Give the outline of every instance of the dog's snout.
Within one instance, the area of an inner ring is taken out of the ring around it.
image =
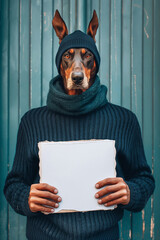
[[[73,72],[71,76],[71,77],[74,82],[74,83],[78,84],[81,83],[84,78],[84,76],[83,72]]]

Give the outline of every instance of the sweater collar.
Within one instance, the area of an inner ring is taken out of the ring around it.
[[[63,88],[62,84],[63,80],[61,76],[59,75],[58,75],[50,81],[49,88],[48,96],[47,97],[47,107],[52,111],[67,115],[76,115],[74,116],[85,114],[97,109],[101,108],[103,106],[107,103],[106,95],[107,91],[107,87],[103,85],[100,84],[100,80],[98,76],[96,76],[95,80],[92,86],[87,90],[80,95],[70,95],[66,94]]]

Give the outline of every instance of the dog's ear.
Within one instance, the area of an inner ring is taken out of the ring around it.
[[[93,15],[88,27],[87,32],[87,34],[91,36],[94,40],[96,43],[95,37],[98,27],[98,19],[95,9],[93,12]]]
[[[60,15],[59,11],[57,9],[54,16],[54,17],[52,21],[53,29],[54,27],[57,37],[58,35],[59,40],[59,44],[60,44],[63,38],[67,35],[68,35],[68,30],[64,21]]]

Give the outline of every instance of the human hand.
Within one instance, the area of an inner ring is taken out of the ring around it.
[[[95,198],[99,199],[98,202],[99,204],[103,204],[108,207],[111,206],[119,204],[127,205],[130,201],[130,190],[128,186],[123,179],[123,178],[118,177],[116,178],[107,178],[103,180],[96,183],[95,187],[98,189],[104,187],[103,189],[99,191],[95,194]]]
[[[57,195],[58,191],[56,188],[45,183],[41,183],[37,184],[32,184],[30,189],[29,200],[28,198],[29,207],[32,212],[36,212],[40,211],[47,214],[52,213],[54,212],[54,208],[58,208],[59,204],[58,203],[62,201],[61,197]]]

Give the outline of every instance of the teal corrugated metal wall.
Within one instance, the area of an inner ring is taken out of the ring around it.
[[[11,168],[15,151],[16,138],[18,126],[21,117],[28,109],[40,106],[45,104],[49,80],[57,74],[55,63],[55,56],[58,46],[58,40],[52,28],[51,22],[55,9],[59,10],[66,22],[70,33],[76,29],[86,31],[87,27],[92,15],[93,9],[96,9],[99,18],[100,24],[98,32],[96,36],[97,44],[101,57],[101,65],[99,74],[102,82],[108,86],[108,99],[112,102],[130,109],[135,112],[139,120],[141,127],[147,161],[151,167],[156,180],[157,186],[160,181],[160,176],[159,172],[160,166],[160,83],[160,0],[155,0],[49,0],[0,0],[0,54],[0,107],[1,111],[0,118],[0,159],[1,163],[0,174],[0,239],[5,240],[25,240],[25,217],[18,215],[8,206],[4,197],[2,191],[7,173]],[[120,222],[121,236],[121,240],[125,240],[129,239],[136,240],[147,240],[151,239],[156,240],[160,239],[160,215],[159,208],[160,188],[157,187],[154,194],[143,211],[139,213],[133,214],[126,212],[123,221]]]

